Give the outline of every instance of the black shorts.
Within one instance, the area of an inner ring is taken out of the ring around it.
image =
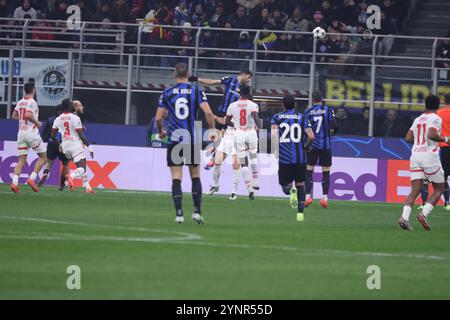
[[[322,167],[331,167],[332,165],[332,155],[331,150],[320,150],[316,149],[311,149],[307,154],[307,162],[308,166],[315,166],[318,164]]]
[[[279,184],[282,186],[287,186],[293,182],[298,183],[304,182],[306,177],[306,165],[304,164],[280,164],[279,167]]]
[[[440,153],[441,162],[444,172],[445,176],[446,176],[450,175],[450,147],[442,147]]]
[[[55,143],[49,142],[47,146],[47,158],[52,161],[53,161],[58,158],[61,162],[66,163],[70,162],[69,161],[66,156],[62,153],[60,152],[58,147]]]
[[[201,151],[202,149],[200,144],[189,144],[176,143],[168,145],[167,151],[167,163],[168,167],[182,166],[186,165],[197,166],[201,164]]]

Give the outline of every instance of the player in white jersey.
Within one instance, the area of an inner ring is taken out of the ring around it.
[[[15,193],[19,193],[19,176],[21,175],[23,167],[26,163],[28,152],[30,148],[38,154],[39,158],[35,166],[34,170],[28,178],[27,183],[33,190],[33,191],[38,193],[39,189],[36,185],[35,181],[39,173],[45,164],[46,160],[46,148],[40,136],[39,129],[42,125],[39,121],[39,109],[35,100],[34,101],[35,91],[35,85],[33,82],[29,82],[24,85],[25,97],[17,103],[16,107],[13,113],[12,118],[19,121],[19,128],[17,144],[19,160],[15,168],[11,189]]]
[[[84,146],[89,147],[89,151],[92,159],[94,157],[93,150],[84,134],[82,124],[80,118],[71,112],[73,108],[73,104],[69,99],[65,99],[62,103],[63,112],[54,122],[52,132],[52,138],[67,158],[76,164],[77,168],[73,173],[67,175],[67,181],[72,192],[74,188],[74,179],[82,179],[85,188],[87,193],[96,193],[89,184],[86,169],[86,157],[84,151]],[[58,130],[61,135],[62,143],[60,143],[56,136],[57,136]]]
[[[258,190],[258,157],[257,159],[258,146],[257,129],[261,129],[261,121],[259,117],[259,108],[257,104],[250,100],[251,96],[251,91],[249,87],[243,84],[240,88],[241,99],[233,103],[229,106],[225,120],[226,124],[230,124],[233,118],[236,124],[234,137],[238,160],[241,166],[245,163],[247,152],[248,151],[250,159],[250,163],[253,175],[253,183],[249,180],[245,181],[250,193],[250,199],[254,199],[254,189]]]
[[[432,183],[434,191],[428,199],[417,219],[427,231],[432,229],[427,219],[434,207],[438,202],[444,190],[444,172],[441,164],[439,152],[439,142],[450,143],[450,138],[441,136],[442,119],[436,113],[440,105],[440,100],[438,96],[431,95],[425,99],[426,112],[415,120],[406,137],[406,141],[414,144],[410,161],[411,183],[411,191],[405,203],[402,216],[398,222],[400,227],[405,230],[412,230],[409,220],[413,205],[421,190],[425,179]]]
[[[237,200],[237,190],[239,185],[241,173],[244,181],[250,181],[250,172],[247,163],[241,167],[237,156],[237,152],[235,144],[235,128],[237,125],[233,119],[232,121],[233,126],[229,125],[225,131],[215,152],[214,162],[213,183],[207,195],[213,195],[219,191],[219,183],[221,172],[221,168],[223,163],[227,157],[232,157],[233,177],[233,181],[232,190],[230,198],[231,201]],[[216,117],[216,121],[221,125],[225,125],[225,118]],[[252,188],[249,192],[253,192]]]

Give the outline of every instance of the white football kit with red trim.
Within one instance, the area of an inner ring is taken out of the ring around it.
[[[87,159],[84,152],[84,146],[78,134],[78,130],[83,130],[81,119],[77,116],[71,113],[64,113],[54,120],[53,130],[58,130],[62,137],[62,149],[64,154],[68,159],[72,160],[76,163],[83,159]]]
[[[38,154],[46,153],[46,147],[43,142],[39,133],[39,131],[35,124],[27,119],[27,115],[31,113],[37,121],[39,117],[39,109],[35,100],[31,98],[24,98],[18,102],[15,109],[19,116],[19,128],[17,141],[18,155],[21,156],[27,155],[30,148],[34,150]]]
[[[425,113],[416,118],[410,130],[413,132],[414,138],[414,143],[410,160],[411,180],[427,179],[431,182],[436,183],[444,183],[444,173],[439,156],[440,150],[438,142],[436,142],[428,138],[429,130],[435,130],[440,133],[442,129],[442,120],[436,113]]]

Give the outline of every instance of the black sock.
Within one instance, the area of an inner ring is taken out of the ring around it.
[[[282,187],[283,192],[287,195],[291,195],[290,194],[292,187],[292,185],[290,184],[291,185],[283,186]]]
[[[306,175],[306,194],[311,194],[313,186],[313,171],[307,170]]]
[[[446,182],[445,185],[444,193],[443,193],[444,195],[445,203],[446,207],[449,203],[450,193],[450,188],[448,182]]]
[[[64,187],[66,179],[66,176],[62,175],[61,174],[60,181],[60,187]]]
[[[44,175],[48,175],[50,171],[49,169],[45,169],[43,172]]]
[[[322,184],[323,194],[324,195],[328,196],[329,192],[330,184],[330,172],[323,172],[323,180]]]
[[[201,214],[201,210],[202,192],[202,186],[200,178],[193,178],[192,181],[192,194],[194,205],[194,213],[199,214]]]
[[[301,185],[303,186],[297,186],[298,207],[298,211],[299,213],[303,213],[304,211],[304,207],[306,196],[305,190],[305,186]]]
[[[173,179],[172,190],[172,194],[174,205],[176,209],[176,212],[177,216],[183,216],[182,205],[182,195],[181,180],[175,179],[174,181]]]
[[[424,184],[421,190],[421,194],[422,204],[425,205],[427,201],[429,194],[429,186],[428,184]]]

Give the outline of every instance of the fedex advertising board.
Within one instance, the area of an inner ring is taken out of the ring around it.
[[[88,174],[92,187],[97,188],[144,191],[171,191],[171,186],[170,172],[166,165],[166,150],[149,148],[106,146],[95,146],[95,159],[88,159]],[[330,198],[337,200],[361,201],[402,202],[409,191],[409,180],[408,161],[400,160],[389,160],[346,158],[335,157],[333,161],[333,168],[331,176]],[[284,196],[278,183],[278,168],[277,161],[273,155],[262,154],[259,159],[260,167],[260,180],[261,190],[257,195],[271,197],[277,197]],[[17,161],[15,142],[0,141],[0,183],[11,183],[14,167]],[[232,179],[232,171],[230,162],[222,166],[221,185],[220,194],[227,194],[231,193]],[[322,193],[320,168],[316,168],[314,175],[314,198],[320,198]],[[31,151],[20,182],[24,183],[27,177],[31,172],[37,157]],[[48,183],[56,186],[60,170],[60,163],[55,163]],[[202,179],[204,190],[208,189],[212,182],[212,172],[202,171]],[[185,178],[182,186],[185,191],[190,190],[190,181],[187,169],[185,169]],[[239,192],[242,194],[247,194],[242,181]],[[204,155],[204,162],[209,159]],[[70,169],[75,169],[73,163]],[[81,186],[80,180],[77,185]]]

